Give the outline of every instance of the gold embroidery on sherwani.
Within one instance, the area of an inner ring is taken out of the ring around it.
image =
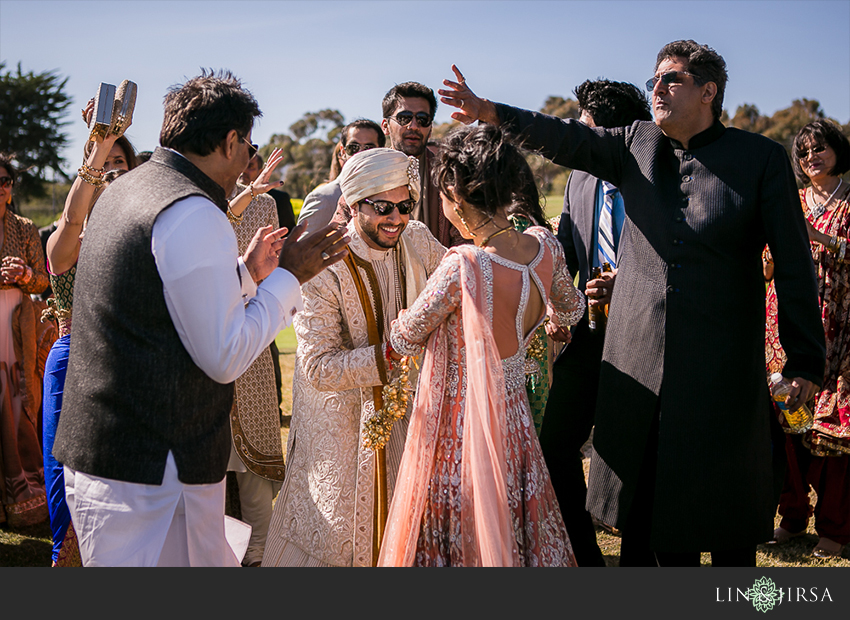
[[[361,426],[372,409],[373,387],[382,385],[374,347],[369,344],[366,317],[348,266],[342,261],[331,266],[303,286],[304,311],[297,314],[294,321],[298,344],[293,383],[293,415],[287,450],[287,476],[275,506],[263,562],[267,566],[372,566],[372,527],[374,492],[374,464],[373,451],[362,448]],[[445,251],[420,222],[411,221],[402,236],[421,262],[425,276],[433,272]],[[388,490],[392,490],[403,449],[407,426],[407,417],[396,424],[387,447]],[[352,237],[349,249],[360,257],[370,256],[368,248],[351,224],[347,230]],[[357,267],[372,300],[380,295],[380,276],[370,280],[367,267]]]

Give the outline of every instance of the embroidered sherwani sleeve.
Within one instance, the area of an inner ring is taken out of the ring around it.
[[[304,310],[297,315],[294,322],[298,343],[299,358],[305,378],[313,388],[320,391],[342,391],[382,384],[376,360],[375,346],[354,347],[349,321],[363,321],[362,332],[366,332],[365,319],[362,315],[351,317],[345,315],[343,309],[344,285],[332,271],[326,270],[302,286]],[[356,299],[357,294],[352,284],[348,293]]]
[[[418,355],[429,336],[459,305],[462,295],[460,279],[460,256],[453,254],[444,258],[428,281],[425,288],[410,308],[401,312],[398,319],[393,322],[390,339],[394,349],[402,355]]]

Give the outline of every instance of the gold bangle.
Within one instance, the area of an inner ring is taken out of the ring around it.
[[[96,169],[98,168],[93,168],[89,166],[85,163],[83,163],[81,169],[85,172],[91,175],[98,176],[102,176],[105,172],[105,168]]]
[[[103,179],[92,175],[81,167],[78,170],[78,175],[80,179],[96,188],[101,188],[104,184]]]
[[[831,252],[836,254],[839,250],[840,246],[839,241],[837,235],[833,235],[830,239],[827,245],[827,249]]]
[[[226,213],[228,219],[230,222],[238,224],[242,222],[244,216],[244,212],[240,215],[234,214],[229,206]]]

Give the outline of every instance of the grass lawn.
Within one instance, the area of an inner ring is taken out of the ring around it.
[[[10,531],[5,524],[0,527],[0,567],[50,566],[51,546],[49,525],[45,523],[18,531]],[[818,539],[811,523],[806,534],[780,547],[760,545],[757,552],[757,565],[773,567],[850,567],[850,548],[846,549],[841,559],[821,560],[809,557]],[[289,327],[281,332],[276,339],[279,350],[283,382],[282,393],[283,397],[282,412],[281,439],[285,450],[291,418],[292,380],[297,342],[293,328]],[[601,528],[597,528],[597,539],[608,566],[618,566],[619,558],[620,538]],[[710,555],[704,553],[701,559],[703,566],[710,566]],[[584,461],[586,475],[589,465],[589,459]],[[775,526],[779,525],[779,516],[775,520]],[[816,499],[812,492],[812,503]]]

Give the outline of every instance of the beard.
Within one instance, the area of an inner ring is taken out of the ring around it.
[[[404,136],[403,134],[398,144],[393,144],[393,148],[405,154],[406,155],[418,158],[425,152],[427,145],[427,136],[418,135],[422,140],[417,144],[407,144],[404,140]]]
[[[376,225],[371,222],[361,214],[358,214],[358,224],[363,235],[380,247],[386,249],[391,249],[397,246],[406,224],[402,222],[398,223],[399,230],[398,234],[392,239],[382,238],[380,231],[381,226],[387,226],[383,224]]]

